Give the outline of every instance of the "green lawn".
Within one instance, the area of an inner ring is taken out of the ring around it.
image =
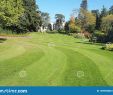
[[[70,36],[59,34],[50,34],[44,33],[46,34],[38,33],[31,33],[33,34],[29,34],[29,37],[17,38],[8,38],[7,40],[1,41],[0,42],[0,85],[3,86],[113,86],[113,52],[102,50],[100,49],[102,45],[95,45],[87,42],[87,40],[83,39],[76,39]]]

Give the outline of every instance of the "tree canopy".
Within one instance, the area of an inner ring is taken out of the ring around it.
[[[38,9],[38,5],[37,7],[36,2],[35,0],[0,0],[0,23],[1,27],[11,29],[14,31],[18,32],[37,31],[37,27],[39,26],[41,22],[40,17],[40,13]]]
[[[2,26],[3,27],[11,26],[14,25],[18,25],[19,21],[19,19],[23,14],[25,10],[24,11],[23,2],[22,0],[0,0],[0,23]]]

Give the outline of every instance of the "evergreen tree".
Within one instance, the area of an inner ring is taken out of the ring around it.
[[[42,12],[41,15],[42,24],[44,27],[48,27],[48,26],[50,23],[50,18],[49,13]]]
[[[112,5],[109,10],[109,13],[112,14],[113,14],[113,5]]]
[[[102,19],[108,15],[108,13],[107,9],[103,6],[103,7],[100,14],[99,19],[99,23],[100,23],[99,25],[99,29],[102,30],[102,26],[101,28],[102,24]]]
[[[87,4],[87,0],[82,0],[81,7],[82,9],[87,10],[88,5]]]
[[[108,13],[107,9],[103,6],[101,13],[101,17],[104,17],[108,15]]]
[[[101,28],[101,23],[100,14],[99,10],[92,10],[92,13],[95,15],[96,19],[96,23],[95,28],[96,30],[100,30]]]
[[[80,9],[78,17],[79,19],[81,24],[81,28],[84,29],[86,22],[86,14],[88,6],[87,1],[88,0],[82,0],[82,2],[80,6]]]
[[[62,14],[57,14],[55,15],[56,23],[56,27],[57,25],[56,29],[58,30],[62,30],[63,28],[62,24],[63,24],[64,21],[65,23],[65,16]]]

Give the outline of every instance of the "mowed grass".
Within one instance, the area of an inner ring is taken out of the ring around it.
[[[101,45],[92,44],[90,43],[85,39],[77,39],[67,35],[58,34],[36,33],[32,33],[28,35],[30,36],[29,37],[13,38],[8,38],[8,39],[4,41],[0,41],[0,85],[3,86],[113,86],[113,52],[101,50]]]

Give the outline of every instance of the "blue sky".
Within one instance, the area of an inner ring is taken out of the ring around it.
[[[44,12],[48,12],[49,13],[51,17],[51,21],[53,22],[56,20],[54,18],[55,14],[60,13],[65,15],[67,21],[68,20],[69,20],[71,14],[73,9],[78,9],[80,6],[82,0],[36,0],[40,10]],[[88,8],[89,10],[96,9],[101,9],[103,5],[107,8],[109,8],[112,4],[113,6],[113,0],[88,0]]]

